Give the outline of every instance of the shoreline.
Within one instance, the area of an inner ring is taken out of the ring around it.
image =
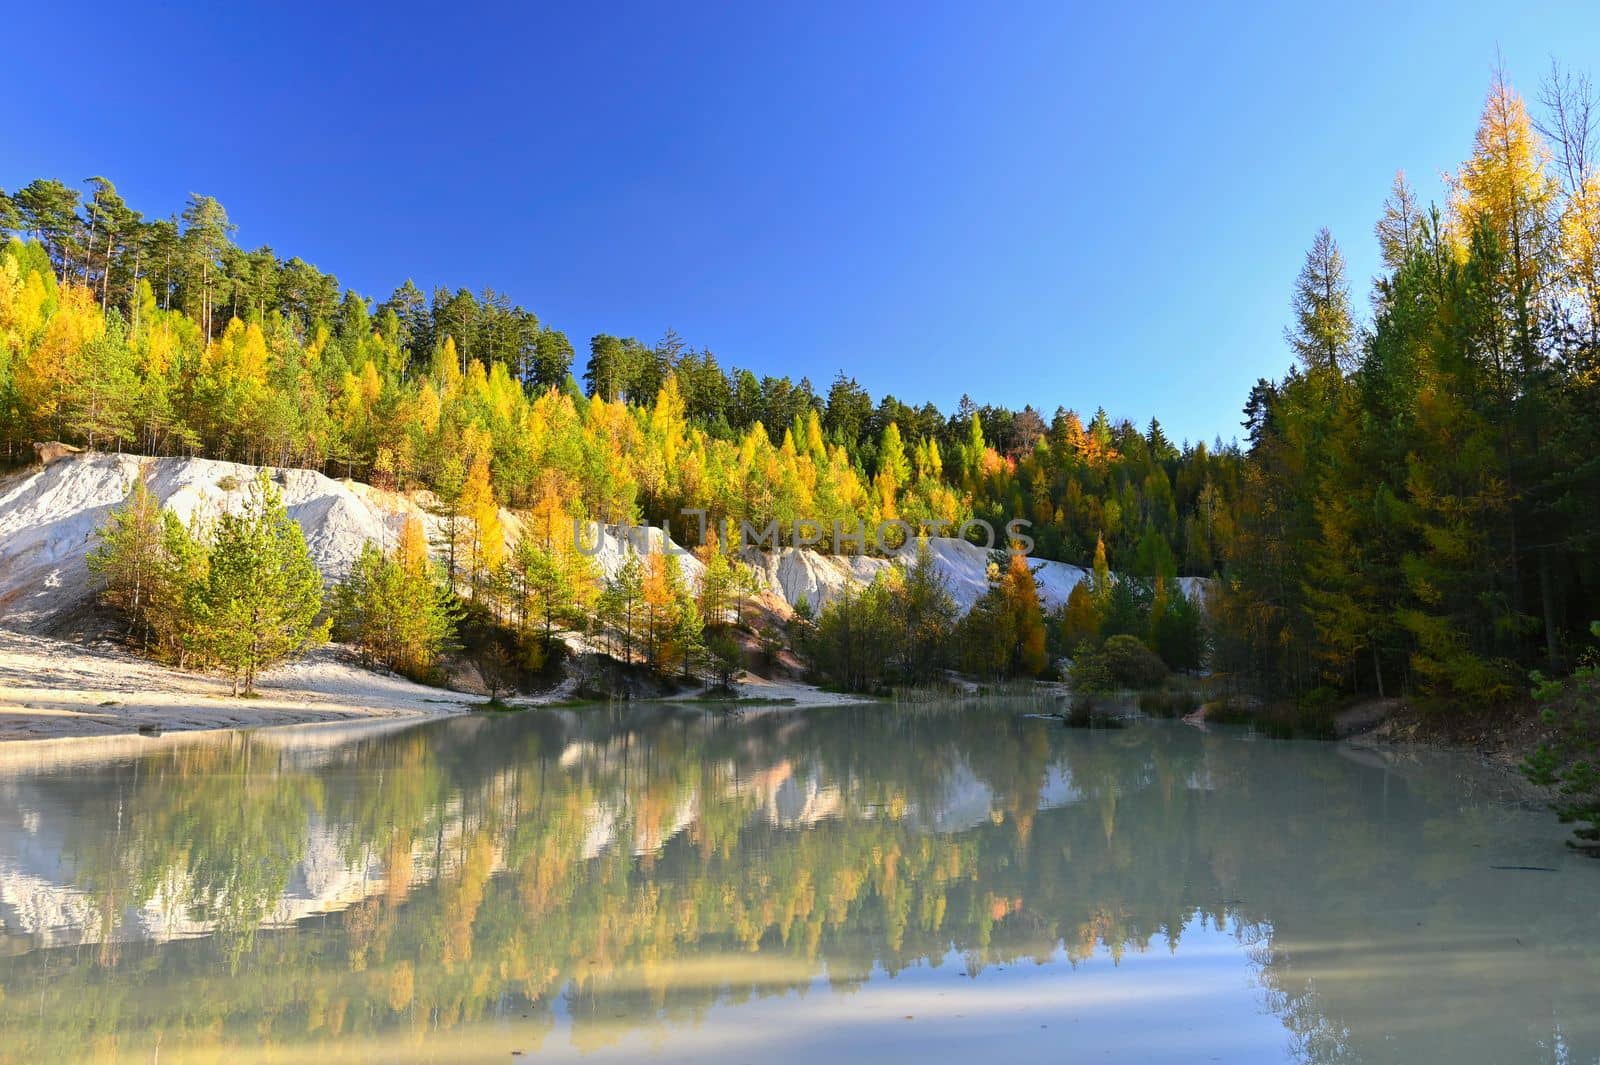
[[[385,721],[393,727],[467,713],[482,703],[483,695],[428,686],[359,665],[348,646],[328,643],[263,674],[254,698],[232,697],[229,682],[219,676],[175,670],[104,643],[88,645],[0,628],[0,750],[11,752],[51,741],[124,741],[157,735],[340,724],[363,728]],[[1423,726],[1412,709],[1405,707],[1368,728],[1329,742],[1356,754],[1383,760],[1393,767],[1443,752],[1467,758],[1498,778],[1522,802],[1545,803],[1549,793],[1526,780],[1516,767],[1531,738],[1523,735],[1477,736],[1474,741]],[[734,683],[736,695],[724,703],[689,692],[648,701],[746,710],[771,709],[799,710],[875,703],[873,698],[829,691],[797,681],[748,676]],[[561,690],[509,699],[519,711],[564,707]],[[1060,685],[1039,685],[1054,695]]]
[[[255,697],[233,697],[229,682],[218,676],[176,670],[104,643],[86,644],[0,628],[0,748],[51,741],[118,738],[309,725],[417,722],[468,713],[483,703],[484,695],[428,686],[359,665],[345,645],[328,644],[262,674]],[[735,682],[736,696],[725,705],[746,710],[767,707],[802,709],[871,703],[869,698],[827,691],[801,682],[748,677]],[[540,695],[514,696],[507,701],[521,711],[565,706],[560,688]],[[696,692],[651,701],[703,705]],[[721,705],[717,700],[703,700],[705,706]]]
[[[316,648],[301,658],[264,673],[253,698],[232,697],[229,682],[217,676],[177,671],[120,650],[0,629],[0,743],[69,738],[137,735],[152,730],[173,733],[338,722],[436,718],[465,712],[476,696],[428,686],[358,666],[343,646],[332,644]]]

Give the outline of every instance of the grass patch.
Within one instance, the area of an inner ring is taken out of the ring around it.
[[[750,695],[741,695],[712,691],[708,691],[682,699],[669,701],[688,703],[707,703],[721,705],[754,706],[792,706],[797,704],[795,697],[769,697]]]
[[[1127,721],[1122,716],[1108,712],[1088,701],[1074,703],[1062,718],[1064,725],[1069,728],[1088,729],[1122,729],[1127,727]]]
[[[1147,716],[1159,718],[1177,718],[1182,717],[1198,709],[1201,704],[1200,696],[1194,691],[1189,689],[1157,689],[1138,692],[1138,709]]]
[[[1208,723],[1246,726],[1263,735],[1275,739],[1318,739],[1329,740],[1337,738],[1332,708],[1322,704],[1302,705],[1286,702],[1264,704],[1251,700],[1228,696],[1207,704],[1205,718]]]

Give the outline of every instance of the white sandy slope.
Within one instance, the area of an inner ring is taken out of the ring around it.
[[[203,459],[142,459],[125,455],[93,453],[34,468],[0,482],[0,625],[23,631],[43,631],[57,618],[87,602],[95,592],[85,557],[97,545],[95,531],[125,498],[135,478],[143,474],[158,501],[187,522],[197,511],[211,516],[241,506],[256,467]],[[285,469],[272,471],[290,515],[302,526],[313,558],[326,577],[337,580],[345,575],[367,541],[393,544],[407,513],[423,514],[415,501],[353,482],[333,480],[311,470]]]
[[[60,618],[91,601],[95,588],[86,559],[97,543],[96,530],[126,497],[136,477],[142,476],[160,504],[186,522],[197,512],[212,516],[242,506],[257,467],[199,458],[144,459],[120,454],[90,453],[16,473],[0,482],[0,626],[26,632],[46,632]],[[290,516],[300,524],[315,564],[330,583],[342,579],[367,542],[393,546],[408,515],[419,518],[435,539],[437,521],[423,507],[426,495],[409,496],[346,480],[334,480],[314,470],[271,469]],[[635,529],[631,534],[609,526],[593,560],[604,576],[613,576],[632,551],[665,549],[661,530]],[[702,566],[692,555],[673,544],[686,577],[696,583]],[[519,525],[513,514],[502,512],[503,522],[514,535]]]
[[[230,686],[220,679],[171,671],[128,654],[47,638],[52,628],[92,601],[96,588],[85,559],[97,542],[95,530],[125,497],[135,477],[143,476],[160,502],[186,521],[197,512],[213,515],[241,505],[256,467],[202,459],[144,460],[127,455],[85,454],[14,474],[0,482],[0,739],[127,733],[147,725],[171,731],[436,714],[454,711],[471,697],[362,669],[340,647],[321,648],[262,677],[258,699],[230,699]],[[415,500],[358,483],[332,480],[312,470],[273,470],[290,515],[302,526],[313,558],[328,580],[342,579],[366,542],[393,543],[408,513],[431,521]]]
[[[96,544],[95,530],[127,494],[134,478],[143,474],[160,502],[186,520],[197,511],[214,514],[241,504],[255,467],[203,459],[170,458],[147,460],[125,455],[85,454],[0,480],[0,625],[21,631],[46,632],[58,618],[87,603],[95,593],[85,558]],[[433,521],[416,498],[300,469],[273,470],[290,515],[301,524],[315,562],[331,582],[342,578],[367,541],[392,545],[407,515],[415,515],[431,528]],[[791,547],[769,552],[749,547],[743,554],[763,588],[792,606],[804,597],[817,610],[840,596],[846,588],[865,586],[892,564],[888,559],[858,555],[831,556]],[[986,590],[990,552],[958,538],[930,538],[929,547],[958,607],[966,612]],[[623,530],[611,525],[601,539],[595,562],[604,576],[614,575],[630,552],[669,549],[661,530]],[[1044,605],[1058,607],[1087,572],[1081,567],[1054,561],[1032,561]],[[692,554],[671,543],[689,583],[696,584],[703,567]],[[1203,583],[1189,577],[1180,581],[1186,594],[1194,596]],[[508,512],[503,518],[514,533],[518,522]]]
[[[840,597],[847,588],[857,588],[873,580],[894,564],[894,560],[859,555],[827,556],[808,550],[785,548],[771,552],[748,547],[741,557],[755,569],[763,586],[779,595],[793,607],[802,597],[816,610]],[[965,613],[986,593],[992,552],[962,539],[941,537],[927,541],[934,562],[960,612]],[[1090,574],[1082,567],[1057,561],[1029,559],[1041,601],[1048,610],[1065,604],[1073,588]],[[1183,593],[1190,598],[1203,594],[1205,581],[1195,578],[1178,578]],[[898,552],[899,561],[907,561],[917,548],[909,544]]]

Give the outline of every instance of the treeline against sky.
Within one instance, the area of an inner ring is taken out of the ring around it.
[[[500,501],[515,508],[554,498],[576,517],[611,521],[672,519],[680,538],[691,533],[684,506],[757,526],[805,518],[849,531],[895,517],[911,522],[1030,519],[1038,555],[1088,563],[1102,534],[1117,568],[1210,575],[1230,550],[1241,464],[1235,449],[1173,444],[1154,420],[1144,429],[1059,408],[1052,417],[964,402],[953,414],[870,395],[842,371],[823,395],[808,381],[723,369],[711,351],[692,349],[671,331],[656,344],[604,335],[592,338],[580,387],[568,338],[498,293],[436,290],[429,299],[408,281],[381,303],[341,289],[333,276],[268,249],[240,250],[221,204],[195,195],[176,219],[146,219],[125,204],[108,181],[96,177],[84,193],[55,180],[38,180],[0,201],[0,225],[13,240],[0,253],[0,452],[26,458],[30,441],[52,439],[156,455],[185,454],[315,468],[392,487],[450,488],[483,458]]]
[[[1450,179],[1447,204],[1423,207],[1399,174],[1375,228],[1386,272],[1372,284],[1370,326],[1358,321],[1338,247],[1326,230],[1318,236],[1296,285],[1289,341],[1298,362],[1282,380],[1258,382],[1245,407],[1249,442],[1237,531],[1218,607],[1219,665],[1268,675],[1301,694],[1320,688],[1421,691],[1493,703],[1525,691],[1527,666],[1564,668],[1573,662],[1600,607],[1600,109],[1588,81],[1553,69],[1541,92],[1538,121],[1500,73],[1490,87],[1469,158]]]

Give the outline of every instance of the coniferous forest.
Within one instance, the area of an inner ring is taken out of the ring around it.
[[[148,455],[195,455],[314,469],[395,489],[429,488],[452,517],[491,523],[497,505],[537,515],[547,531],[571,520],[672,522],[678,539],[696,539],[681,510],[703,509],[713,522],[817,521],[827,550],[833,525],[1028,520],[1037,555],[1164,584],[1181,575],[1211,578],[1207,665],[1283,693],[1398,693],[1491,705],[1521,696],[1530,668],[1560,675],[1581,664],[1600,604],[1600,116],[1586,79],[1554,72],[1530,103],[1497,75],[1443,203],[1422,203],[1399,174],[1362,239],[1378,242],[1385,271],[1368,286],[1349,276],[1335,235],[1316,233],[1298,278],[1285,278],[1288,370],[1242,397],[1237,442],[1171,441],[1155,417],[1140,425],[1070,408],[1008,410],[964,400],[954,412],[868,394],[850,374],[822,365],[757,378],[669,331],[656,342],[599,334],[581,345],[500,292],[402,285],[383,298],[342,289],[335,275],[268,247],[241,249],[222,203],[196,194],[172,217],[141,213],[100,176],[81,187],[42,177],[0,198],[0,453],[18,463],[43,439]],[[1105,624],[1113,593],[1106,583],[1054,621],[1056,646],[1133,630]],[[1046,639],[1029,616],[988,660],[1001,671],[1039,673]],[[498,537],[484,537],[459,566],[475,595],[518,561]],[[389,580],[371,558],[364,580]]]

